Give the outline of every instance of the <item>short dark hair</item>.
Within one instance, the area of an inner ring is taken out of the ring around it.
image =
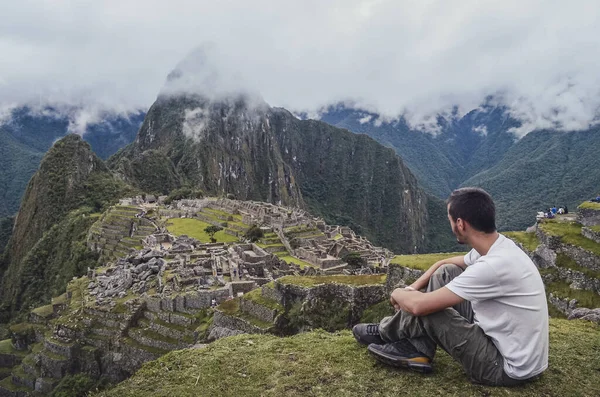
[[[483,189],[471,187],[467,187],[454,190],[446,202],[449,206],[448,211],[454,221],[460,218],[469,223],[476,230],[486,233],[491,233],[496,231],[495,216],[495,205],[491,196]]]

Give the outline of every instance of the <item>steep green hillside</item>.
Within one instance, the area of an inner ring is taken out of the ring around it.
[[[0,221],[0,257],[1,257],[8,242],[12,234],[12,230],[14,223],[14,218],[1,218]]]
[[[600,128],[596,128],[587,131],[566,133],[551,131],[539,131],[530,133],[511,148],[497,165],[465,181],[463,186],[480,186],[490,192],[496,201],[498,213],[498,226],[505,230],[516,230],[523,229],[531,224],[536,211],[541,211],[554,205],[559,206],[567,205],[573,212],[580,202],[598,193],[600,177],[600,168],[596,166],[598,159],[598,147],[600,147]]]
[[[52,226],[25,256],[18,266],[10,266],[2,278],[3,287],[0,309],[4,316],[0,317],[0,322],[7,321],[11,313],[16,313],[23,309],[30,309],[43,304],[49,302],[51,297],[61,295],[69,281],[74,277],[85,273],[88,267],[92,268],[97,265],[98,254],[89,250],[86,245],[86,238],[88,230],[98,217],[98,214],[93,214],[89,208],[83,208],[69,213],[62,218],[60,222]]]
[[[48,107],[42,111],[34,111],[27,107],[20,107],[13,110],[9,119],[0,124],[0,217],[12,216],[17,212],[28,182],[37,169],[45,153],[53,144],[56,140],[61,138],[68,133],[70,122],[69,112],[76,112],[77,109],[59,111]],[[102,120],[88,125],[83,136],[98,156],[105,159],[133,140],[144,117],[144,113],[135,113],[128,116],[106,114]]]
[[[504,108],[485,105],[468,113],[462,117],[453,114],[446,118],[438,117],[439,130],[435,134],[411,129],[403,118],[390,122],[376,122],[379,115],[342,106],[331,107],[319,118],[327,123],[359,133],[367,134],[379,142],[394,149],[429,193],[445,199],[453,189],[457,187],[466,179],[493,166],[501,160],[506,152],[514,143],[514,137],[506,131],[520,124],[507,116]]]
[[[432,249],[449,249],[446,244],[453,242],[449,229],[438,227],[445,211],[441,204],[430,204],[430,198],[422,191],[414,177],[395,153],[366,136],[353,134],[322,122],[299,120],[283,109],[274,109],[243,96],[214,102],[200,96],[160,96],[148,113],[135,142],[108,160],[110,167],[120,173],[126,181],[144,190],[165,193],[183,184],[199,188],[210,195],[233,194],[237,199],[262,201],[305,207],[330,223],[348,225],[374,242],[400,252],[422,252]]]
[[[241,335],[220,340],[202,349],[189,349],[170,353],[155,361],[147,363],[131,378],[110,391],[94,394],[101,397],[157,396],[307,396],[359,396],[368,395],[377,396],[398,395],[431,396],[437,395],[458,396],[500,395],[505,396],[593,396],[600,387],[600,378],[596,375],[600,362],[600,327],[587,322],[550,319],[550,367],[539,380],[522,387],[512,388],[491,388],[471,384],[458,364],[441,350],[436,358],[434,375],[426,376],[408,371],[392,369],[379,364],[354,339],[349,331],[332,334],[321,331],[309,332],[286,338],[262,335]]]
[[[0,126],[0,217],[7,216],[13,216],[18,208],[22,195],[26,188],[28,181],[35,172],[43,156],[42,153],[25,145],[20,143]]]
[[[64,262],[75,261],[79,254],[64,245],[80,242],[85,227],[72,225],[67,214],[74,210],[83,206],[89,207],[85,214],[99,211],[122,196],[131,192],[125,184],[111,174],[101,160],[94,155],[89,145],[78,136],[71,134],[57,142],[43,159],[39,170],[30,181],[17,217],[11,238],[6,248],[2,269],[3,274],[0,285],[0,303],[16,312],[24,302],[41,300],[54,288],[64,289],[66,280],[72,275],[69,269],[80,265],[74,262],[72,266]],[[33,278],[41,282],[38,289],[31,289],[30,285],[34,284]],[[61,269],[64,265],[65,275],[52,273],[52,270]],[[44,274],[46,270],[50,272],[51,278],[47,279]],[[22,278],[27,274],[31,275],[31,280]],[[56,229],[55,224],[67,222]]]

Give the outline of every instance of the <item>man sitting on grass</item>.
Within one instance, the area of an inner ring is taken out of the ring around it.
[[[542,373],[548,367],[548,312],[544,287],[540,274],[530,258],[510,240],[495,230],[495,207],[490,194],[476,187],[454,190],[447,202],[448,217],[454,234],[460,244],[469,244],[472,248],[469,253],[437,262],[409,287],[394,289],[389,300],[397,311],[395,315],[385,318],[378,324],[358,324],[352,330],[359,343],[368,345],[368,351],[378,360],[389,365],[414,369],[428,373],[438,345],[459,362],[473,382],[498,386],[512,386],[520,384]]]

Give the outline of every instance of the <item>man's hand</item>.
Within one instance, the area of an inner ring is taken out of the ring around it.
[[[397,311],[402,310],[407,312],[415,316],[422,316],[439,311],[451,306],[455,306],[464,300],[444,286],[440,289],[426,293],[422,293],[419,291],[413,291],[402,288],[398,288],[393,291],[390,298],[391,303]]]
[[[398,291],[416,291],[415,289],[410,286],[406,286],[408,287],[400,288],[396,288],[390,297],[390,302],[397,312],[398,311],[402,309],[402,307],[394,298],[394,292]]]

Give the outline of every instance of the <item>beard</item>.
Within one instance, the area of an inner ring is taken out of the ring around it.
[[[464,237],[461,232],[460,232],[456,226],[453,226],[452,229],[453,234],[455,235],[457,243],[461,244],[462,245],[466,244],[466,241]]]

